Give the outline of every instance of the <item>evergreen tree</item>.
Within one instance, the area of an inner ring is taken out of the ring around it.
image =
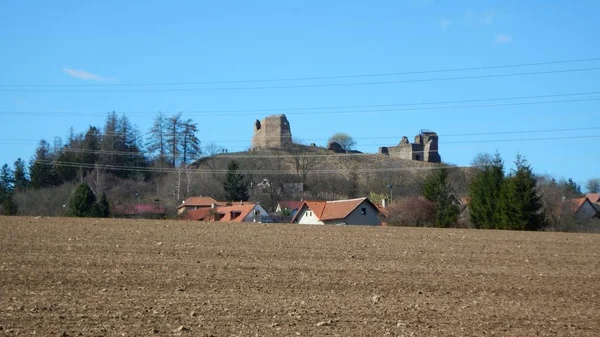
[[[29,185],[29,181],[26,170],[26,163],[19,157],[14,164],[14,184],[15,190],[20,192],[26,190]]]
[[[475,178],[469,187],[470,202],[469,205],[469,212],[470,220],[476,228],[493,229],[498,225],[498,214],[499,216],[498,204],[503,184],[505,179],[504,166],[503,160],[497,152],[494,157],[487,163],[480,165]]]
[[[164,167],[167,163],[167,126],[168,121],[166,116],[161,112],[155,117],[155,118],[152,126],[148,133],[148,141],[146,144],[146,148],[150,156],[156,157],[156,162],[159,167]]]
[[[563,185],[566,191],[566,194],[570,197],[577,197],[582,195],[581,187],[575,182],[570,178],[565,182],[564,181]]]
[[[5,215],[15,215],[18,213],[18,209],[17,205],[12,196],[12,194],[9,194],[1,203],[1,205],[0,214]]]
[[[55,186],[61,183],[60,179],[55,169],[53,159],[53,154],[50,150],[49,144],[45,140],[41,140],[39,144],[34,157],[31,161],[29,170],[30,174],[30,186],[36,189]]]
[[[110,214],[110,208],[109,203],[107,197],[105,193],[102,193],[102,194],[99,200],[94,204],[93,208],[93,212],[92,212],[94,217],[107,218]]]
[[[90,217],[94,215],[94,206],[96,201],[96,197],[90,187],[85,183],[81,183],[76,189],[74,193],[69,201],[69,208],[71,215],[78,217]]]
[[[17,212],[17,206],[13,199],[14,189],[14,174],[7,164],[4,164],[0,170],[0,215],[15,215]]]
[[[229,201],[247,201],[249,197],[248,192],[248,181],[244,175],[237,172],[239,168],[238,163],[232,160],[228,165],[228,171],[226,175],[226,178],[223,184],[223,187],[226,193],[227,199]]]
[[[451,227],[457,223],[459,214],[460,212],[458,208],[453,202],[452,196],[453,192],[448,180],[448,170],[445,168],[441,168],[430,174],[426,179],[422,188],[423,196],[430,201],[435,202],[436,214],[436,227]]]
[[[198,128],[197,123],[193,123],[192,119],[189,119],[182,123],[181,143],[182,161],[183,166],[187,166],[189,160],[193,160],[197,159],[201,152],[200,141],[195,134],[198,132]]]
[[[14,176],[12,171],[7,164],[4,164],[0,170],[0,201],[2,201],[14,192]]]
[[[530,166],[522,156],[518,155],[515,162],[516,168],[505,181],[501,191],[499,203],[499,224],[498,228],[513,230],[539,230],[543,228],[545,224],[542,209],[542,204],[536,186],[537,182]]]
[[[168,154],[171,167],[176,167],[178,162],[179,156],[181,152],[181,132],[182,128],[181,113],[179,113],[174,115],[167,120],[167,131],[166,135],[167,153]]]

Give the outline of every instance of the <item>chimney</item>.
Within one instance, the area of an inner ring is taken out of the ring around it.
[[[387,200],[388,199],[384,198],[381,200],[381,204],[382,208],[385,208],[383,209],[387,208]]]
[[[218,204],[215,203],[211,204],[211,209],[216,209],[217,205]]]

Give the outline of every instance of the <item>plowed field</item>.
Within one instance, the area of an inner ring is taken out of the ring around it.
[[[480,336],[484,335],[517,336],[600,336],[600,235],[495,231],[245,224],[210,224],[170,221],[138,220],[0,217],[0,335],[13,336],[335,336]]]

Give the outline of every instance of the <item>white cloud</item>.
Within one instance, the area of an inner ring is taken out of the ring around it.
[[[498,34],[497,34],[495,39],[496,43],[502,44],[506,44],[512,42],[512,37],[506,34],[502,33]]]
[[[477,12],[469,11],[465,13],[465,20],[466,24],[470,25],[483,26],[488,26],[493,25],[499,14],[495,9],[491,9],[483,12]]]
[[[106,79],[101,76],[94,74],[84,70],[80,70],[68,68],[64,68],[63,71],[67,74],[73,77],[84,80],[101,81],[106,81],[104,80]]]
[[[445,18],[440,18],[439,23],[440,28],[444,31],[448,30],[452,24],[452,23],[449,19]]]

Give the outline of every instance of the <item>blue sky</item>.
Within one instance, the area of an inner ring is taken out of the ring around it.
[[[125,112],[143,133],[147,131],[156,112],[180,112],[199,123],[202,143],[214,142],[233,151],[249,147],[254,120],[271,114],[262,110],[279,109],[289,117],[294,138],[323,145],[334,132],[346,132],[355,137],[360,151],[375,152],[378,146],[397,144],[404,135],[411,138],[422,129],[431,129],[440,134],[440,153],[445,162],[467,166],[477,153],[499,151],[508,162],[518,153],[524,154],[536,171],[583,182],[588,178],[600,176],[598,144],[600,133],[599,102],[600,94],[552,98],[444,105],[420,105],[381,109],[353,109],[354,113],[326,113],[348,109],[296,110],[301,108],[420,103],[595,92],[600,90],[600,61],[579,62],[510,68],[311,81],[192,85],[116,86],[123,85],[273,79],[391,73],[535,63],[600,58],[600,44],[596,43],[600,25],[595,16],[600,7],[597,1],[375,1],[266,1],[53,1],[16,1],[5,3],[0,13],[0,120],[0,163],[11,163],[18,157],[30,158],[40,138],[65,137],[70,126],[82,132],[90,125],[102,125],[107,111]],[[397,83],[320,87],[219,90],[188,90],[193,89],[347,83],[401,81]],[[409,82],[415,80],[568,70],[587,69],[568,72],[456,80]],[[487,104],[548,101],[559,100],[563,102],[482,107]],[[555,130],[578,129],[567,131],[503,134],[488,134],[493,132]],[[196,111],[257,110],[226,115],[216,112],[198,114]],[[131,89],[160,89],[156,91],[122,91]]]

